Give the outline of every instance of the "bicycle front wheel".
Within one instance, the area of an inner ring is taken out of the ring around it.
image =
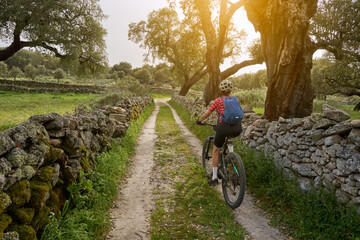
[[[212,175],[212,162],[213,144],[213,139],[215,139],[211,136],[212,137],[207,137],[204,142],[202,152],[202,164],[206,174],[209,179]]]
[[[222,188],[224,197],[227,204],[232,208],[236,208],[240,206],[244,198],[246,181],[244,167],[241,158],[236,152],[231,152],[226,155],[224,163],[225,163],[225,174],[224,172],[225,177],[222,181]]]

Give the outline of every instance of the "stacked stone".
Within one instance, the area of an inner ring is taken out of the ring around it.
[[[334,189],[339,200],[343,202],[352,202],[360,205],[360,120],[347,120],[351,117],[342,110],[336,109],[328,105],[324,105],[322,114],[315,113],[308,117],[302,118],[284,119],[280,117],[277,121],[270,122],[261,115],[255,113],[249,108],[245,106],[243,108],[245,114],[242,122],[244,130],[240,138],[245,141],[247,145],[257,150],[262,150],[268,154],[272,154],[278,166],[283,169],[285,174],[292,176],[296,176],[300,188],[306,191],[310,189],[313,182],[316,187],[320,185]],[[178,96],[173,96],[173,100],[179,103],[191,113],[197,115],[202,106],[193,100]]]
[[[101,93],[106,91],[106,87],[93,85],[86,85],[68,84],[56,83],[52,83],[33,81],[19,81],[21,80],[14,81],[10,80],[0,79],[0,89],[5,90],[19,91],[22,90],[38,92],[65,92],[88,93]]]
[[[96,154],[107,149],[112,137],[118,138],[125,135],[130,120],[152,102],[151,96],[144,98],[133,98],[124,100],[118,104],[126,108],[115,106],[106,106],[102,109],[95,110],[89,115],[77,117],[68,115],[64,116],[55,113],[35,116],[11,129],[0,133],[0,239],[4,231],[15,236],[18,232],[21,238],[36,239],[36,232],[43,228],[48,218],[50,212],[58,215],[66,199],[66,188],[73,183],[81,171],[87,172],[93,167]]]

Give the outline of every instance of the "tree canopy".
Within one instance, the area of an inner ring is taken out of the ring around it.
[[[212,0],[194,0],[188,1],[182,0],[181,5],[184,10],[184,14],[189,17],[194,21],[198,21],[201,25],[201,29],[205,37],[206,45],[205,63],[209,74],[209,81],[204,91],[204,95],[205,103],[208,104],[212,100],[219,96],[220,92],[218,88],[220,81],[236,73],[240,69],[247,66],[262,63],[263,59],[261,55],[249,60],[244,61],[240,63],[235,64],[222,72],[220,70],[220,66],[226,58],[239,54],[242,45],[241,42],[243,34],[237,30],[232,23],[232,18],[236,11],[242,7],[245,2],[241,0],[232,2],[233,1],[223,0],[218,1]]]
[[[65,61],[71,61],[73,66],[76,66],[84,72],[91,70],[93,72],[97,70],[99,66],[105,65],[106,61],[104,37],[106,33],[105,29],[101,26],[101,21],[106,17],[103,13],[98,3],[98,0],[67,0],[63,1],[53,0],[0,0],[1,9],[0,14],[0,39],[10,44],[4,49],[0,50],[0,61],[6,60],[24,47],[31,47],[40,48],[51,52]]]
[[[314,39],[315,43],[314,51],[318,49],[324,49],[334,54],[334,55],[337,60],[341,60],[345,58],[349,58],[360,63],[360,2],[351,0],[321,0],[318,5],[318,9],[316,15],[313,17],[310,32]]]
[[[356,95],[360,96],[360,63],[349,63],[345,61],[340,61],[335,59],[330,54],[326,54],[324,58],[314,60],[314,65],[312,71],[312,84],[316,95],[325,98],[326,95],[330,95],[338,93],[348,96]]]
[[[147,22],[141,21],[138,23],[131,23],[129,26],[129,39],[136,43],[140,43],[140,46],[148,50],[146,57],[147,61],[151,57],[155,59],[163,60],[172,64],[176,70],[184,79],[182,88],[180,92],[181,95],[185,95],[192,85],[198,81],[206,74],[204,60],[205,51],[204,46],[203,36],[200,31],[199,26],[196,22],[184,20],[180,21],[176,11],[170,7],[168,8],[164,8],[151,12],[148,17]]]

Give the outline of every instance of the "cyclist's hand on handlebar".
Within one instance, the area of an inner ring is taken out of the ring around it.
[[[198,118],[196,121],[197,126],[198,125],[204,125],[202,123]]]

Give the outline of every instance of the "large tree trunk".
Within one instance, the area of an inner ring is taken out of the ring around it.
[[[190,76],[188,74],[184,74],[184,83],[181,88],[179,94],[179,95],[184,96],[186,96],[188,92],[192,86],[203,78],[207,73],[207,69],[204,70],[205,66],[205,65],[199,69],[198,70],[192,77],[188,77]]]
[[[213,100],[219,96],[220,96],[219,83],[220,85],[220,74],[221,74],[218,60],[217,59],[218,55],[217,57],[216,51],[213,50],[208,48],[207,56],[206,58],[209,76],[209,81],[206,86],[204,92],[203,97],[206,105],[207,105]]]
[[[253,24],[256,30],[261,33],[262,52],[267,66],[268,84],[268,89],[265,106],[265,117],[270,120],[276,120],[280,116],[286,118],[309,116],[312,112],[312,104],[314,96],[311,86],[311,78],[312,58],[314,47],[308,34],[310,18],[315,14],[317,6],[317,0],[291,0],[287,1],[275,0],[253,0],[246,2],[245,7],[249,19]]]
[[[214,25],[213,25],[210,7],[208,0],[195,0],[195,6],[199,13],[199,16],[203,31],[205,36],[207,49],[206,56],[206,60],[207,70],[209,74],[209,81],[204,91],[203,97],[207,105],[220,94],[218,88],[220,81],[220,61],[222,54],[223,46],[218,42],[220,41],[217,37],[217,33]],[[221,3],[226,5],[226,1],[221,1]],[[219,37],[222,39],[223,35],[226,31]],[[226,30],[226,26],[221,26],[221,28],[225,28]]]
[[[0,51],[0,61],[4,61],[11,57],[23,47],[20,40],[21,29],[17,24],[14,31],[13,40],[13,41],[10,46],[7,47],[1,50]]]

